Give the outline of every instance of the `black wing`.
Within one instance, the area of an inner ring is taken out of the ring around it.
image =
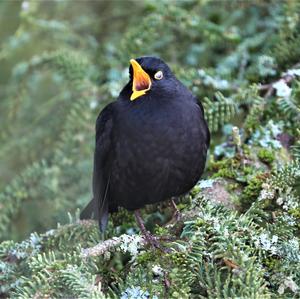
[[[80,215],[80,219],[88,219],[93,218],[98,220],[100,229],[103,232],[106,228],[108,220],[108,194],[110,175],[112,152],[111,150],[113,121],[113,103],[111,103],[102,110],[97,119],[96,124],[96,140],[94,156],[93,185],[93,198]]]
[[[207,149],[209,148],[210,144],[210,133],[207,123],[205,116],[205,114],[203,106],[200,100],[199,100],[195,97],[193,97],[194,100],[198,106],[199,106],[202,113],[203,118],[205,127],[205,131],[207,139],[206,138]]]

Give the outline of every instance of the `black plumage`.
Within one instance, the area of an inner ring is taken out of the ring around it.
[[[202,105],[196,98],[173,74],[169,68],[161,59],[153,57],[142,57],[132,61],[129,69],[130,79],[121,92],[117,100],[105,107],[97,118],[96,127],[96,144],[94,158],[93,191],[93,199],[81,214],[82,219],[90,218],[93,214],[95,218],[99,220],[100,228],[103,232],[107,224],[109,213],[116,211],[120,206],[130,210],[137,210],[148,204],[157,203],[188,192],[200,178],[204,170],[210,139],[209,131],[205,119]]]

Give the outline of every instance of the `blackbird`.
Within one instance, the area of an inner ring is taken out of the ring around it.
[[[121,91],[117,100],[107,105],[98,116],[96,123],[96,140],[94,156],[93,185],[93,198],[81,214],[81,219],[96,218],[99,222],[100,231],[104,231],[107,225],[109,213],[116,211],[119,206],[135,212],[136,219],[141,231],[150,243],[152,235],[146,230],[138,210],[148,204],[154,204],[187,193],[196,183],[203,173],[210,141],[210,133],[204,117],[204,111],[202,105],[197,99],[173,74],[167,64],[157,57],[141,57],[136,59],[131,59],[129,68],[130,80]]]

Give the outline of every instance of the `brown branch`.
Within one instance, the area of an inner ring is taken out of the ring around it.
[[[265,95],[264,93],[264,98],[268,98],[269,97],[273,94],[274,90],[274,89],[273,85],[278,82],[282,80],[283,82],[287,84],[291,82],[295,79],[296,75],[292,75],[287,73],[285,73],[281,78],[268,84],[264,84],[259,86],[258,89],[261,91],[266,91]],[[300,66],[300,62],[291,67],[291,69],[292,69],[296,68]]]
[[[129,252],[133,255],[137,254],[138,249],[145,247],[145,245],[149,244],[148,240],[144,236],[140,235],[128,235],[124,234],[119,237],[114,237],[110,239],[104,241],[94,246],[94,247],[82,249],[81,256],[85,258],[104,255],[106,253],[111,251],[115,251],[119,249],[124,252]],[[154,238],[158,241],[174,241],[175,239],[174,237],[164,236],[156,237]]]
[[[93,247],[84,249],[82,250],[81,255],[84,258],[103,255],[104,254],[109,251],[113,249],[119,248],[123,246],[122,250],[125,251],[131,251],[139,248],[144,246],[147,242],[145,238],[141,236],[137,235],[130,236],[124,234],[119,237],[114,237],[98,244]],[[133,250],[130,250],[130,245],[132,245],[136,247],[131,249]]]

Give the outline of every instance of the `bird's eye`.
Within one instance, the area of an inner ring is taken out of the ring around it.
[[[157,80],[161,80],[163,77],[163,72],[161,71],[159,71],[155,73],[154,78]]]

